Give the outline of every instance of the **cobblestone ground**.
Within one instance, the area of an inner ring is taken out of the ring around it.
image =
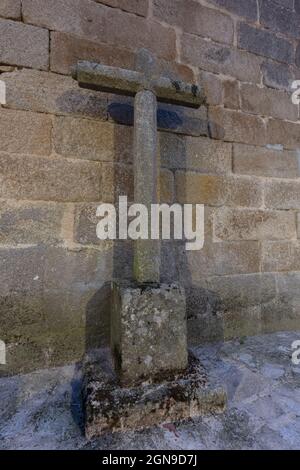
[[[222,416],[209,416],[186,422],[176,426],[160,426],[145,431],[108,435],[96,441],[87,442],[82,434],[82,415],[79,397],[80,383],[80,372],[76,365],[33,373],[16,377],[0,379],[0,449],[7,449],[145,449],[158,449],[300,449],[300,366],[293,365],[291,359],[293,341],[300,340],[300,332],[283,332],[275,334],[261,336],[209,346],[196,348],[195,352],[209,371],[210,375],[222,383],[228,389],[228,410]]]

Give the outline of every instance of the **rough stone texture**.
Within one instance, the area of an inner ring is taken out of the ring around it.
[[[0,217],[0,243],[7,245],[21,243],[19,244],[42,243],[54,244],[62,241],[61,233],[61,222],[63,215],[64,207],[49,203],[28,203],[11,201],[9,202],[1,202]]]
[[[187,353],[186,307],[184,290],[176,285],[149,285],[142,286],[116,282],[113,287],[111,322],[111,347],[114,358],[115,367],[123,385],[133,385],[153,379],[159,380],[186,369],[188,360]]]
[[[264,84],[272,88],[283,89],[290,91],[291,89],[291,83],[293,79],[292,74],[287,65],[274,62],[270,61],[265,61],[262,65],[261,70],[262,68],[263,78]]]
[[[288,6],[280,2],[276,5],[273,0],[260,0],[259,3],[260,19],[260,23],[268,28],[272,29],[273,31],[278,32],[293,38],[298,39],[300,34],[300,16],[295,14],[291,14],[290,9],[284,7]],[[291,9],[292,5],[290,3],[288,5]]]
[[[172,169],[186,169],[195,170],[205,173],[227,174],[231,169],[231,144],[216,141],[203,137],[184,137],[167,133],[160,133],[159,141],[160,147],[160,158],[162,166]]]
[[[283,120],[298,121],[298,107],[293,104],[289,95],[283,91],[269,90],[246,84],[242,84],[241,89],[241,109],[245,112],[252,114],[259,114],[265,116],[269,116]]]
[[[299,208],[300,198],[300,181],[280,181],[272,180],[267,183],[265,189],[265,201],[266,207],[270,208],[285,209],[293,209],[297,210]]]
[[[292,43],[277,36],[272,32],[255,28],[245,23],[241,23],[239,28],[238,39],[238,45],[240,48],[259,55],[276,60],[277,61],[289,64],[293,63],[294,57],[294,51]]]
[[[221,73],[234,77],[242,81],[248,81],[256,83],[260,83],[260,66],[262,59],[256,56],[240,50],[230,48],[217,43],[204,41],[203,39],[185,33],[182,38],[182,59],[189,64],[199,67],[210,72]]]
[[[233,171],[238,174],[244,174],[269,177],[288,178],[299,178],[300,174],[299,170],[298,155],[297,151],[291,151],[276,149],[251,146],[239,144],[234,144],[233,149]]]
[[[102,3],[109,6],[122,9],[122,10],[137,14],[141,16],[145,16],[147,15],[148,7],[148,0],[95,0],[99,3]]]
[[[132,160],[132,144],[133,134],[130,128],[123,126],[118,126],[105,122],[99,122],[88,119],[81,119],[69,117],[59,117],[54,120],[53,135],[54,149],[59,154],[68,157],[90,160],[103,161],[121,161],[124,163]]]
[[[158,19],[181,28],[186,32],[210,38],[216,41],[227,44],[232,44],[233,40],[233,22],[230,17],[215,10],[209,9],[192,0],[154,0],[153,7],[153,15]]]
[[[218,206],[220,205],[258,207],[262,205],[262,186],[259,180],[255,181],[241,177],[225,177],[213,175],[204,175],[194,172],[190,172],[176,171],[176,195],[179,203],[204,204]]]
[[[240,107],[240,88],[239,83],[235,80],[226,80],[223,85],[223,91],[224,97],[223,95],[224,106],[227,108],[235,109],[239,109]]]
[[[18,109],[34,111],[44,113],[75,115],[104,120],[107,120],[107,95],[102,95],[93,91],[80,89],[71,77],[65,77],[57,74],[28,70],[22,70],[9,73],[2,73],[2,79],[6,84],[6,102],[8,107]]]
[[[257,4],[256,0],[209,0],[209,2],[221,7],[235,14],[246,18],[250,20],[256,21],[257,17]]]
[[[267,122],[267,139],[269,144],[280,145],[280,144],[289,149],[298,149],[300,146],[300,133],[299,135],[300,124],[284,121],[272,119]]]
[[[298,241],[282,241],[278,242],[265,242],[263,245],[262,256],[263,254],[262,270],[268,272],[293,271],[299,271],[300,267],[300,247]],[[293,295],[291,292],[289,299],[292,303],[286,305],[285,311],[288,310],[292,311],[293,301]],[[281,313],[284,317],[285,312]]]
[[[6,153],[1,153],[0,158],[0,172],[2,180],[1,189],[1,197],[6,197],[20,199],[59,201],[93,201],[101,199],[101,167],[99,163],[85,162],[80,162],[41,157],[20,155],[10,155]]]
[[[62,0],[54,0],[50,2],[47,0],[24,0],[23,5],[23,18],[26,23],[37,24],[51,30],[74,34],[80,37],[97,42],[106,42],[133,49],[144,47],[148,47],[159,56],[168,59],[174,59],[176,50],[175,43],[175,33],[171,28],[163,26],[154,21],[148,21],[144,18],[123,12],[117,9],[107,7],[90,0],[64,0],[62,9]]]
[[[7,110],[0,108],[0,123],[1,145],[1,151],[4,152],[18,153],[38,155],[46,155],[50,154],[51,148],[51,129],[52,125],[50,116],[35,113],[19,111]]]
[[[0,40],[1,44],[0,51],[0,62],[6,64],[29,67],[43,70],[47,70],[49,65],[49,31],[30,25],[25,25],[19,22],[14,22],[0,19]]]
[[[0,7],[0,16],[7,18],[19,20],[21,16],[21,0],[2,0]]]
[[[245,209],[232,209],[218,208],[214,214],[214,235],[216,241],[223,240],[287,240],[296,238],[296,230],[295,217],[292,212],[280,211],[256,211]]]
[[[84,368],[84,405],[86,410],[85,431],[86,435],[89,439],[98,437],[107,432],[126,431],[133,429],[144,429],[165,422],[178,421],[211,413],[222,413],[226,405],[226,393],[220,388],[213,388],[207,384],[207,376],[200,363],[195,357],[191,355],[189,368],[185,373],[174,377],[168,381],[163,381],[157,384],[146,385],[130,388],[120,388],[109,367],[109,361],[103,359],[101,352],[87,359]],[[100,360],[104,365],[99,367]]]
[[[260,117],[238,112],[234,110],[227,110],[220,107],[211,107],[209,117],[209,123],[211,136],[216,139],[232,142],[238,142],[264,146],[263,145],[267,144],[265,126],[263,121]]]
[[[133,68],[134,62],[134,53],[122,48],[102,43],[102,44],[83,39],[73,35],[57,32],[51,32],[51,45],[50,66],[51,70],[58,73],[69,74],[71,73],[71,67],[80,60],[87,60],[95,62],[100,62],[112,66],[117,66],[130,69]]]

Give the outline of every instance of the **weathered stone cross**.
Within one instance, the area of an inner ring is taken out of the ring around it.
[[[184,290],[176,286],[160,285],[160,243],[154,240],[137,240],[135,244],[134,257],[134,283],[125,285],[115,282],[113,292],[111,335],[111,344],[116,367],[123,385],[133,385],[149,379],[184,370],[187,366],[187,348],[185,302]],[[197,108],[205,101],[201,88],[160,76],[156,73],[157,67],[154,59],[148,51],[142,49],[137,56],[136,71],[122,69],[84,61],[80,61],[74,68],[73,75],[81,87],[131,96],[135,96],[134,109],[134,198],[136,203],[145,205],[151,215],[151,204],[156,203],[158,195],[157,118],[157,101]]]
[[[204,97],[201,89],[197,86],[184,83],[180,81],[173,81],[168,78],[156,76],[155,72],[157,68],[155,59],[147,50],[143,49],[138,52],[136,63],[136,71],[128,70],[82,61],[77,64],[73,71],[73,76],[78,82],[81,87],[88,88],[125,95],[135,96],[134,111],[134,198],[136,203],[145,205],[150,215],[150,205],[157,202],[158,191],[157,184],[158,178],[157,149],[157,100],[160,101],[189,107],[198,108],[203,102]],[[134,257],[134,275],[138,283],[159,282],[160,278],[160,244],[154,240],[137,240],[135,244]]]

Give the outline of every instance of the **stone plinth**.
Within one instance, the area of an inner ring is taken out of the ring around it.
[[[170,285],[160,284],[138,285],[134,283],[120,282],[113,282],[111,333],[111,346],[116,370],[119,375],[121,384],[125,386],[138,384],[147,381],[167,378],[186,369],[188,363],[187,342],[186,302],[184,289],[175,284]]]
[[[226,394],[222,388],[217,386],[213,387],[209,383],[209,378],[197,359],[190,355],[188,369],[169,380],[163,380],[159,382],[130,388],[121,387],[112,366],[109,353],[105,351],[93,351],[86,359],[84,366],[84,378],[83,395],[85,414],[85,430],[87,438],[94,438],[106,432],[115,432],[133,429],[141,429],[164,423],[176,422],[184,419],[191,418],[210,413],[219,413],[224,411],[226,404]]]

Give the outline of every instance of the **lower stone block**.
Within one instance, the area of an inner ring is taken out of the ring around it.
[[[106,432],[114,432],[146,428],[163,423],[177,422],[184,419],[193,418],[210,413],[220,413],[225,410],[227,398],[224,390],[220,387],[210,385],[209,378],[199,362],[194,356],[190,355],[188,368],[185,373],[175,376],[171,379],[160,382],[128,388],[121,387],[113,370],[109,354],[105,351],[94,351],[85,359],[84,370],[83,395],[85,414],[85,430],[87,438],[94,438]]]

